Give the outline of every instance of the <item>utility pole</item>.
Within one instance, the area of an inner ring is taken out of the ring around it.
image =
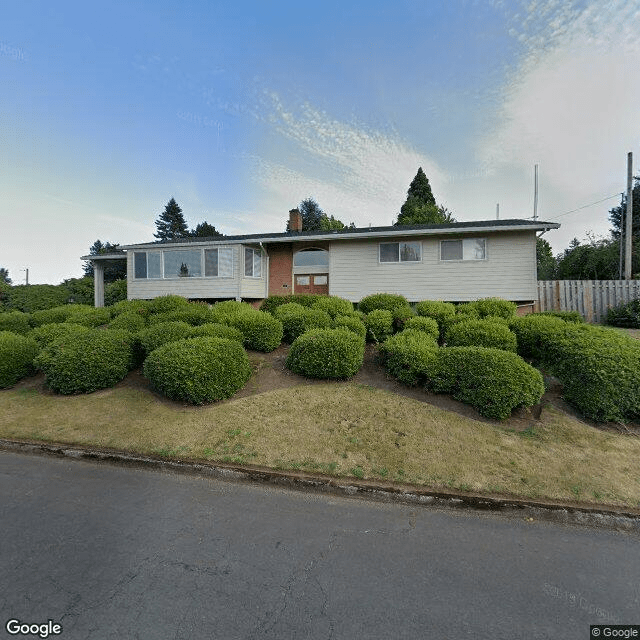
[[[627,175],[627,191],[626,214],[625,237],[625,256],[624,279],[631,280],[632,260],[632,227],[633,205],[633,161],[632,152],[628,152]]]
[[[499,220],[499,203],[497,203],[496,206],[496,220]]]
[[[25,271],[26,274],[25,283],[27,286],[29,283],[29,268],[24,268],[26,269],[21,269],[21,271]]]
[[[538,194],[538,164],[534,164],[534,213],[533,217],[534,221],[537,221]]]

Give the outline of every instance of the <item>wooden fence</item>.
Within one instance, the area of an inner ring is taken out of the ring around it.
[[[538,281],[538,301],[535,307],[536,311],[566,310],[580,312],[588,322],[604,322],[607,309],[636,298],[640,298],[640,280],[599,280],[595,281],[573,280],[562,280],[558,281]]]

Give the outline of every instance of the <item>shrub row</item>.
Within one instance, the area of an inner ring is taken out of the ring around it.
[[[34,370],[33,361],[37,354],[39,349],[38,344],[31,338],[8,331],[0,331],[0,388],[6,388],[15,384],[21,379],[32,374]]]
[[[636,328],[640,328],[640,299],[636,299],[609,309],[608,308],[606,319],[606,324],[619,327]]]
[[[467,320],[453,324],[446,329],[445,340],[447,346],[477,346],[501,349],[506,351],[517,352],[516,336],[506,324],[490,319],[483,320]]]

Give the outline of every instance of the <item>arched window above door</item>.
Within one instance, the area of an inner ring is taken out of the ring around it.
[[[293,262],[294,267],[329,267],[329,252],[326,250],[318,248],[307,248],[294,253]]]

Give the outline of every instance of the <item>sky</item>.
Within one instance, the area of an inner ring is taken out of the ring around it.
[[[19,1],[0,7],[0,267],[7,268],[14,284],[29,283],[57,283],[83,274],[81,259],[95,241],[125,244],[154,241],[155,223],[170,198],[176,198],[191,229],[205,220],[227,235],[284,231],[289,209],[312,196],[327,214],[357,226],[393,224],[419,166],[424,169],[438,203],[447,207],[458,221],[494,220],[498,203],[500,219],[533,217],[534,166],[538,164],[538,219],[562,223],[561,229],[544,234],[557,254],[575,237],[582,241],[609,235],[608,213],[626,188],[627,152],[634,152],[634,168],[640,160],[640,3],[623,0],[394,0],[325,0],[320,2],[180,0]]]

